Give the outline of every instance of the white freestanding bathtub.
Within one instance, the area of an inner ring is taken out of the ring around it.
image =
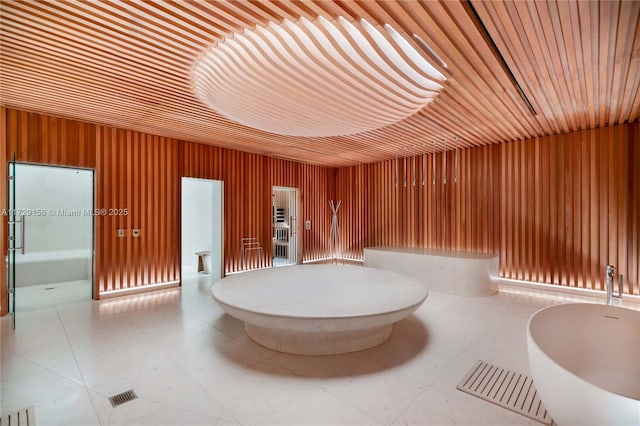
[[[539,310],[529,319],[527,333],[529,363],[534,382],[541,398],[555,422],[560,425],[640,425],[640,311],[596,304],[579,303],[552,306]]]

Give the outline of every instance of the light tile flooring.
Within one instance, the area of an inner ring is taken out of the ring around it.
[[[210,283],[205,279],[186,281],[182,288],[114,299],[60,304],[18,313],[16,332],[10,331],[8,317],[2,320],[1,395],[2,414],[33,405],[38,425],[205,425],[228,424],[259,425],[369,425],[538,424],[456,390],[455,386],[478,358],[528,374],[525,327],[529,316],[541,307],[561,302],[553,296],[537,297],[505,292],[486,298],[464,298],[433,292],[413,316],[396,324],[389,340],[381,346],[352,354],[317,357],[292,356],[264,349],[246,337],[242,323],[223,313],[210,297]],[[107,397],[132,388],[140,398],[112,409]]]
[[[68,282],[16,287],[16,311],[20,312],[31,311],[44,308],[49,308],[62,305],[84,301],[90,301],[92,297],[91,281],[86,280]]]

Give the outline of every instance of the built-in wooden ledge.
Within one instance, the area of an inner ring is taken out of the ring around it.
[[[376,246],[364,248],[364,266],[402,273],[417,279],[424,283],[430,291],[434,291],[470,297],[487,296],[494,294],[498,291],[498,285],[495,280],[498,276],[499,259],[497,255],[477,252],[444,250],[414,247]]]

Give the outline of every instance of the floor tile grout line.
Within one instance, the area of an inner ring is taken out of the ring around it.
[[[478,333],[474,333],[475,337],[474,339],[472,335],[467,336],[461,341],[462,345],[459,345],[461,349],[457,351],[457,344],[453,347],[454,351],[447,351],[457,353],[454,359],[450,363],[442,362],[442,368],[437,368],[435,377],[424,381],[427,385],[423,390],[419,391],[418,396],[411,401],[408,406],[404,408],[399,416],[393,421],[398,421],[402,416],[411,406],[415,404],[416,399],[424,395],[427,390],[434,388],[435,383],[443,377],[443,374],[448,374],[457,370],[451,365],[456,362],[460,362],[461,357],[465,357],[469,354],[473,355],[473,345],[484,339],[489,335],[494,335],[488,331],[487,328],[495,328],[497,319],[503,316],[510,315],[512,314],[510,306],[507,306],[503,303],[497,304],[493,304],[483,304],[482,309],[486,311],[494,310],[494,314],[491,314],[484,318]],[[331,379],[333,377],[340,374],[344,369],[348,369],[350,365],[358,361],[349,361],[349,362],[337,369],[335,373],[333,373],[331,377],[324,377],[319,381],[312,378],[310,379],[311,385],[314,389],[320,389],[324,392],[331,393],[322,388],[322,384],[328,383]],[[305,374],[298,375],[294,373],[292,369],[280,363],[285,361],[285,359],[281,359],[279,363],[276,355],[270,354],[255,363],[250,364],[253,365],[266,361],[268,359],[277,364],[284,369],[282,371],[283,375],[287,371],[291,372],[296,377],[305,378]],[[151,339],[154,345],[161,350],[168,356],[168,352],[169,348],[165,345],[159,343],[157,340]],[[201,316],[203,319],[197,318],[208,324],[213,324],[204,313]],[[335,397],[342,401],[348,406],[353,408],[359,412],[362,412],[354,407],[343,399],[331,394],[332,397]],[[169,357],[173,365],[179,365],[179,359],[169,356]],[[197,302],[194,306],[198,306],[204,312],[206,303]],[[135,312],[129,312],[129,317],[128,319],[131,323],[136,314]],[[138,331],[143,324],[136,322],[132,324]],[[65,334],[68,344],[70,339],[69,330],[65,328]],[[68,311],[61,309],[57,309],[56,312],[60,318],[62,313]],[[239,337],[234,334],[234,337],[230,337],[225,341],[232,342]],[[521,316],[521,310],[519,309],[513,312],[514,315]],[[181,307],[183,314],[188,311],[182,303]],[[72,345],[72,348],[74,355],[81,355],[81,353],[76,351]],[[81,369],[81,376],[84,381],[88,380],[88,376],[85,377]],[[206,383],[200,385],[196,382],[201,387],[206,386]],[[188,375],[192,381],[194,376]],[[173,406],[169,404],[159,403],[168,406]],[[220,330],[216,328],[221,334],[225,334]],[[92,401],[95,410],[95,404],[93,400]],[[231,419],[236,417],[229,415]],[[486,324],[484,319],[488,319]],[[357,399],[353,401],[357,404]],[[377,420],[373,419],[372,421],[378,422]],[[76,360],[76,366],[78,363],[77,358]],[[484,346],[482,343],[478,346]],[[147,333],[143,334],[148,337]],[[470,337],[472,340],[467,341]],[[423,317],[421,321],[425,321]],[[230,330],[234,330],[233,326]],[[184,371],[182,367],[180,371]],[[369,418],[370,416],[364,413]],[[200,414],[196,411],[193,412]],[[196,299],[195,295],[193,298]],[[191,410],[185,409],[187,411]],[[99,417],[97,418],[101,421]]]
[[[211,418],[216,419],[210,415],[206,414],[186,408],[175,405],[170,404],[152,399],[144,397],[139,397],[135,399],[150,402],[156,404],[162,405],[162,406],[193,413],[201,416]],[[144,416],[149,413],[143,413],[141,415],[127,419],[127,423],[131,424],[131,422]],[[236,420],[234,416],[230,416],[235,420]],[[241,424],[237,420],[236,423]]]
[[[367,413],[363,411],[359,408],[354,406],[348,402],[344,400],[344,399],[325,388],[320,389],[329,395],[334,398],[335,398],[347,406],[361,413],[375,422],[380,425],[386,425],[386,423],[381,421]]]
[[[272,416],[281,411],[285,410],[289,407],[296,403],[314,390],[314,388],[313,384],[309,384],[309,389],[305,390],[306,391],[297,395],[297,396],[294,400],[290,400],[277,410],[273,411],[266,416],[268,417]]]
[[[489,323],[480,330],[473,339],[460,350],[456,356],[451,358],[450,362],[431,380],[426,385],[422,392],[419,393],[400,413],[390,424],[393,424],[399,420],[402,416],[413,404],[421,396],[429,389],[430,389],[435,382],[453,366],[455,362],[461,358],[469,349],[475,343],[480,340],[482,334],[492,326],[502,311],[501,309]]]
[[[89,387],[87,385],[85,377],[83,372],[80,366],[76,353],[66,329],[62,316],[56,306],[56,311],[64,332],[67,339],[67,343],[69,347],[74,358],[75,364],[81,377],[85,391],[93,409],[95,413],[97,419],[100,425],[104,426],[100,418],[99,412],[97,408],[91,395]]]
[[[72,284],[80,282],[84,283],[89,284],[88,280],[77,280],[73,281],[68,281],[57,283],[49,283],[17,287],[16,290],[20,289],[30,289],[30,291],[36,291],[34,287],[42,287],[42,294],[45,295],[49,302],[47,305],[37,306],[31,309],[17,312],[32,312],[40,310],[40,309],[49,308],[55,309],[58,305],[52,293],[44,293],[44,289],[46,286],[57,285],[61,285]],[[74,302],[69,303],[76,303],[76,301],[72,301]]]
[[[225,409],[223,404],[221,403],[210,394],[205,387],[196,381],[191,375],[191,374],[184,369],[181,364],[177,363],[162,347],[157,348],[179,369],[183,372],[185,376],[189,378],[197,387],[201,388],[204,394],[205,394],[219,406],[227,414],[235,421],[240,424],[239,420]]]
[[[15,352],[11,355],[21,358],[23,360],[33,364],[54,375],[58,376],[58,377],[78,386],[85,387],[85,385],[77,382],[74,380],[40,363],[25,357],[25,356]],[[33,373],[26,373],[15,377],[19,377],[26,376]],[[11,380],[10,378],[5,380]]]
[[[289,372],[293,377],[298,378],[305,378],[298,375],[286,366],[283,365],[273,358],[271,353],[267,352],[264,357],[246,365],[248,367],[256,365],[267,360],[273,363],[279,367]],[[161,348],[160,348],[165,354],[170,359],[192,380],[206,392],[208,396],[220,406],[232,418],[240,425],[241,423],[233,414],[224,409],[224,405],[216,399],[201,385],[193,379],[190,373],[185,370],[177,363]],[[227,338],[223,343],[241,339],[245,336],[233,337],[228,335],[215,327],[214,328],[218,331],[226,336]],[[300,398],[307,394],[313,390],[314,384],[309,382],[310,389],[302,395],[300,395]],[[236,374],[238,375],[243,373],[243,371],[238,371]],[[255,344],[252,340],[250,341]],[[294,402],[292,400],[291,404]],[[215,347],[216,345],[212,345]]]
[[[398,421],[402,416],[415,402],[415,401],[432,387],[433,383],[439,379],[463,354],[472,343],[469,343],[466,347],[459,352],[433,379],[425,383],[425,388],[415,396],[398,415],[390,424],[391,425]]]
[[[149,340],[150,344],[147,348],[142,364],[144,364],[148,359],[151,352],[152,348],[155,344],[153,340],[129,317],[130,311],[124,312],[124,315],[134,328],[135,328],[139,331]],[[142,373],[142,369],[139,369],[135,377],[132,382],[132,389],[135,389],[135,385],[140,377]],[[114,412],[113,408],[109,413],[107,425],[111,425],[111,418]],[[147,400],[146,398],[138,396],[138,399]],[[106,398],[108,397],[99,392],[99,394]],[[93,398],[92,401],[93,404]]]

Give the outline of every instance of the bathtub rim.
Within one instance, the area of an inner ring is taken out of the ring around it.
[[[537,350],[541,353],[556,367],[569,374],[583,384],[588,386],[594,390],[607,393],[640,404],[640,398],[636,399],[636,398],[600,387],[571,371],[560,364],[554,359],[538,344],[531,331],[531,324],[537,315],[544,311],[563,306],[574,305],[584,305],[607,306],[600,303],[594,303],[586,302],[582,303],[578,302],[576,303],[565,303],[548,306],[539,309],[530,316],[527,322],[527,343],[533,344]],[[611,306],[612,308],[619,309],[623,309],[636,312],[631,309],[615,306]]]

